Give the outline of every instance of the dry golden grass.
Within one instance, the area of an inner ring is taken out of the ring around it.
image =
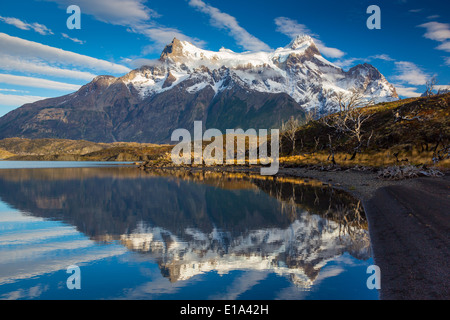
[[[5,159],[9,158],[13,156],[15,156],[15,154],[8,151],[0,148],[0,159]]]
[[[375,151],[358,154],[354,160],[349,160],[351,155],[347,153],[335,153],[335,160],[338,165],[345,167],[359,166],[376,167],[383,167],[397,165],[405,165],[407,164],[419,166],[419,165],[434,166],[438,168],[450,169],[450,159],[444,160],[435,165],[432,160],[433,152],[431,151],[424,151],[422,152],[416,149],[408,151],[401,150],[401,147],[399,147],[376,152]],[[319,152],[312,154],[305,154],[301,155],[280,157],[280,164],[285,165],[292,165],[296,166],[309,165],[327,165],[331,164],[328,152]],[[398,153],[397,158],[393,155]]]

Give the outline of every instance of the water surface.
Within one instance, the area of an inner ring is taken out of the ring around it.
[[[367,266],[373,264],[366,220],[360,203],[349,195],[312,180],[264,177],[254,175],[211,172],[165,171],[161,170],[148,173],[130,167],[80,163],[60,163],[36,164],[10,163],[9,167],[22,169],[7,169],[4,161],[0,176],[0,299],[372,299],[378,299],[377,291],[366,288]],[[68,290],[66,282],[70,275],[66,271],[70,265],[79,265],[81,274],[81,290]]]

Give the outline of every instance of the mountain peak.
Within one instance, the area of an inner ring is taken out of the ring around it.
[[[161,55],[159,60],[165,62],[168,58],[173,62],[184,62],[188,59],[193,59],[204,58],[205,50],[199,48],[193,44],[188,41],[181,40],[174,38],[172,42],[165,47]]]
[[[314,40],[308,35],[304,34],[302,35],[298,35],[291,41],[287,47],[288,48],[295,50],[304,47],[308,47],[312,45],[316,46],[315,45]]]
[[[176,38],[174,38],[170,44],[166,45],[162,53],[161,52],[160,60],[162,61],[166,61],[169,57],[173,60],[175,58],[183,55],[183,45],[181,41]]]
[[[384,79],[383,75],[381,74],[379,70],[372,65],[367,63],[362,63],[364,64],[359,64],[349,69],[348,74],[350,74],[354,76],[358,75],[364,77],[369,77],[369,79],[373,80],[377,80]]]

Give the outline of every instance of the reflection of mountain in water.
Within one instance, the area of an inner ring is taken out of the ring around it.
[[[149,174],[130,168],[66,168],[62,169],[40,169],[0,170],[0,198],[17,209],[35,216],[49,218],[69,223],[92,239],[101,241],[118,240],[128,248],[157,261],[163,275],[174,281],[187,279],[197,274],[214,270],[222,274],[236,269],[257,270],[272,270],[281,275],[289,276],[293,282],[300,286],[310,286],[325,263],[347,251],[359,259],[369,258],[369,246],[367,224],[360,212],[359,203],[348,195],[313,181],[282,178],[276,179],[226,173],[156,172]]]

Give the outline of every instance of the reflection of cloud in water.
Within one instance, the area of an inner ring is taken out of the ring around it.
[[[232,283],[228,287],[223,290],[223,294],[217,294],[210,297],[207,299],[216,300],[234,300],[238,299],[240,295],[251,289],[263,280],[268,276],[269,272],[260,271],[258,272],[253,271],[249,271],[244,273],[240,276],[234,279]]]
[[[85,263],[125,253],[126,249],[120,246],[100,245],[82,236],[74,227],[64,225],[60,223],[27,216],[17,212],[9,212],[0,223],[8,225],[7,231],[0,236],[0,285],[15,282],[22,279],[27,279],[62,270],[66,270],[68,266],[74,264],[80,266]],[[18,224],[9,225],[18,220]],[[26,294],[22,289],[19,294]]]
[[[165,278],[161,277],[161,273],[157,271],[152,271],[146,270],[145,275],[152,280],[150,280],[133,288],[127,288],[123,290],[124,294],[118,297],[113,297],[113,299],[129,299],[133,300],[142,299],[147,299],[151,300],[156,299],[163,295],[167,295],[176,293],[182,288],[188,287],[196,282],[202,281],[202,279],[197,277],[186,281],[180,281],[175,283],[171,283]]]
[[[43,292],[47,291],[50,287],[48,285],[44,285],[41,284],[34,286],[27,289],[19,289],[15,291],[10,292],[0,296],[0,299],[5,300],[29,299],[39,298]]]

